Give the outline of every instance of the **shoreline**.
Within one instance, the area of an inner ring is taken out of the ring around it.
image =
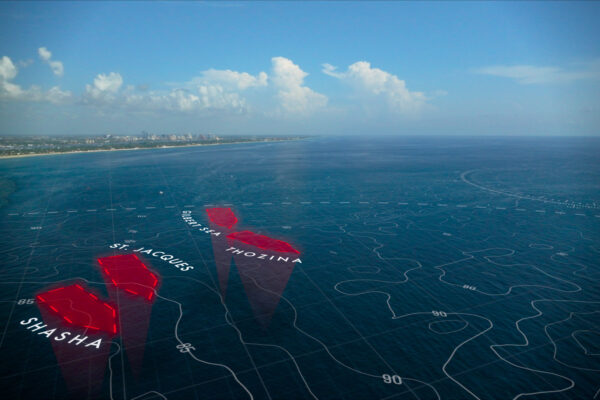
[[[210,146],[214,146],[236,144],[266,143],[269,142],[281,142],[301,140],[304,138],[294,138],[292,139],[259,140],[253,141],[245,141],[221,143],[208,143],[204,144],[202,143],[175,145],[168,145],[152,147],[117,148],[105,149],[82,150],[64,151],[60,152],[38,153],[11,155],[0,155],[0,160],[7,159],[41,156],[52,156],[70,154],[93,153],[99,152],[122,151],[153,150],[160,149],[183,148],[187,147]]]

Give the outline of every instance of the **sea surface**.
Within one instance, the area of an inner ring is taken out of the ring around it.
[[[147,399],[599,399],[600,384],[600,140],[591,138],[504,138],[366,137],[362,138],[318,138],[298,141],[44,156],[0,160],[0,391],[3,399],[57,399],[72,398]],[[96,258],[128,253],[142,247],[174,256],[194,267],[186,271],[148,253],[139,257],[161,278],[154,302],[142,306],[128,334],[104,339],[104,348],[83,347],[33,332],[22,322],[34,317],[61,331],[76,331],[49,318],[33,298],[45,290],[78,282],[104,299],[112,298]],[[265,262],[229,256],[215,237],[201,228],[209,225],[205,208],[230,207],[238,219],[237,227],[291,243],[299,252],[299,262]],[[251,285],[254,278],[265,282],[271,289]],[[90,358],[94,367],[79,367]],[[198,222],[193,227],[183,215]]]

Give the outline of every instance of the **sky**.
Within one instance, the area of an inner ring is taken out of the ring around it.
[[[370,2],[81,2],[0,2],[0,135],[129,135],[147,131],[153,133],[211,133],[219,135],[561,135],[600,135],[600,2],[410,2],[406,1]]]

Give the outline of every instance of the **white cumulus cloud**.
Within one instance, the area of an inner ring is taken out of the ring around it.
[[[114,93],[122,86],[123,82],[122,76],[119,73],[111,72],[108,74],[98,74],[93,83],[93,89],[94,89],[100,92],[110,92]]]
[[[117,94],[123,83],[123,78],[119,73],[113,72],[106,74],[98,74],[94,79],[93,84],[86,84],[84,96],[84,102],[89,104],[102,105],[109,105],[121,100]]]
[[[63,76],[64,74],[64,68],[62,62],[58,61],[50,61],[49,64],[51,68],[51,69],[56,76]]]
[[[373,97],[383,99],[392,110],[401,113],[412,113],[420,110],[426,103],[427,98],[423,92],[411,91],[407,88],[405,81],[390,73],[381,69],[372,67],[370,63],[366,61],[359,61],[350,65],[345,72],[338,72],[336,67],[329,64],[323,64],[322,72],[349,84],[357,90],[360,94],[364,96],[366,101],[371,102]]]
[[[84,97],[84,103],[102,107],[125,108],[136,111],[159,111],[200,112],[221,109],[226,109],[238,111],[246,106],[237,93],[230,93],[221,86],[217,85],[198,85],[194,87],[179,88],[163,91],[140,90],[130,85],[123,88],[124,79],[118,72],[111,72],[107,74],[98,74],[92,84],[86,85],[86,91]]]
[[[222,70],[210,69],[203,72],[201,77],[195,78],[195,82],[201,83],[202,82],[209,82],[223,85],[223,86],[239,90],[243,90],[254,87],[266,86],[268,78],[266,72],[260,72],[256,77],[246,72],[241,72],[229,70]]]
[[[270,74],[262,71],[255,75],[247,72],[243,72],[226,69],[210,69],[203,71],[197,76],[182,84],[170,83],[170,86],[183,87],[193,93],[200,93],[201,103],[209,107],[252,110],[266,115],[283,114],[287,115],[298,114],[302,115],[317,110],[327,104],[327,97],[312,90],[304,84],[304,79],[308,74],[290,60],[283,57],[275,57],[271,59],[272,65]]]
[[[51,58],[52,54],[49,50],[44,47],[40,47],[39,49],[38,47],[38,53],[40,57],[43,61],[49,61]]]
[[[51,69],[56,76],[63,76],[64,72],[64,67],[61,61],[52,60],[52,53],[45,47],[39,47],[38,50],[39,57],[50,66]]]
[[[57,104],[63,103],[70,99],[72,95],[70,91],[62,91],[58,86],[54,86],[45,93],[44,98],[48,101],[52,103]]]
[[[57,85],[46,91],[42,90],[39,86],[32,86],[28,89],[24,89],[19,85],[11,81],[18,75],[18,69],[9,57],[3,56],[0,60],[0,99],[11,100],[49,102],[57,104],[65,101],[71,98],[71,92],[67,91],[62,91]]]
[[[272,57],[270,73],[264,72],[252,73],[227,69],[207,69],[185,83],[166,83],[166,88],[151,90],[141,85],[127,85],[123,76],[117,71],[98,73],[84,87],[79,99],[80,103],[96,107],[99,112],[103,109],[145,112],[171,111],[202,115],[215,112],[233,114],[252,113],[256,116],[303,116],[324,108],[329,100],[326,96],[313,90],[304,83],[308,74],[290,59],[283,57]],[[9,57],[4,56],[0,61],[0,97],[7,99],[46,101],[57,103],[63,102],[72,97],[70,92],[63,91],[57,86],[45,91],[36,86],[24,89],[12,80],[18,75],[18,68]],[[52,67],[54,61],[52,52],[45,47],[39,47],[38,54],[40,59]],[[62,74],[62,63],[60,69],[54,73]]]
[[[16,77],[18,71],[17,68],[9,57],[3,56],[0,60],[0,80],[5,81],[10,80]]]
[[[325,95],[316,92],[303,84],[305,76],[309,75],[289,59],[282,57],[272,57],[272,73],[271,80],[277,92],[277,96],[281,103],[283,110],[287,112],[304,114],[326,106],[328,99]]]

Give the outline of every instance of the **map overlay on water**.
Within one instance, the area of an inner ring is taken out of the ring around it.
[[[0,159],[0,322],[0,392],[5,399],[469,399],[600,399],[600,140],[579,138],[322,138],[274,143],[255,143]]]

